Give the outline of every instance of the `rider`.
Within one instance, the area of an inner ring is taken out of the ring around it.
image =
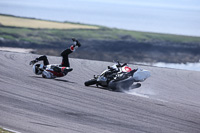
[[[74,44],[69,48],[65,50],[61,53],[62,58],[62,62],[61,65],[50,65],[46,55],[41,56],[30,62],[30,65],[33,65],[33,69],[34,73],[38,75],[41,74],[42,74],[43,79],[44,78],[52,78],[65,76],[67,73],[73,70],[70,66],[69,62],[68,55],[75,51],[75,49],[76,49],[81,46],[80,42],[74,38],[72,38],[72,40]],[[43,61],[43,64],[34,64],[37,63],[39,61]]]

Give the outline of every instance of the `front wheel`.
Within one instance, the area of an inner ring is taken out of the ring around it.
[[[97,80],[96,79],[92,79],[90,80],[85,82],[85,86],[88,86],[93,85],[97,83]]]

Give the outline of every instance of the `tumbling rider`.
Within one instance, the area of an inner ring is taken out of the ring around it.
[[[51,78],[62,77],[66,75],[67,75],[67,73],[73,70],[70,66],[68,55],[75,51],[77,48],[81,46],[80,42],[74,38],[72,38],[72,40],[74,44],[69,48],[65,50],[61,53],[62,58],[62,62],[61,65],[49,64],[49,62],[46,55],[41,56],[30,62],[30,65],[33,65],[33,70],[36,75],[38,75],[42,74],[42,77],[45,78]],[[39,61],[43,61],[43,64],[34,64],[38,62]]]

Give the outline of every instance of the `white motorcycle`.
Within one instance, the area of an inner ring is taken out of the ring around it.
[[[118,62],[112,66],[108,66],[108,69],[107,69],[100,74],[101,75],[94,76],[94,78],[85,82],[85,86],[96,85],[98,88],[98,86],[107,87],[107,89],[115,91],[122,91],[122,89],[126,89],[131,87],[132,86],[134,82],[142,82],[146,80],[147,78],[151,76],[150,72],[148,70],[144,70],[139,68],[137,69],[133,69],[133,70],[125,63],[122,65]],[[142,84],[138,84],[139,86]]]

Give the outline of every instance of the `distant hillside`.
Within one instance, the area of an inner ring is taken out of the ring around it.
[[[25,18],[12,16],[4,15],[0,15],[0,21],[1,25],[5,26],[20,27],[28,28],[45,29],[97,29],[100,27],[94,26],[84,25],[80,24],[68,23],[64,23],[52,21],[39,20],[31,18]]]
[[[132,31],[117,29],[109,28],[98,26],[85,25],[72,23],[62,23],[47,21],[33,19],[23,18],[19,18],[14,16],[10,16],[0,15],[0,46],[30,48],[36,49],[36,53],[42,54],[59,55],[60,52],[71,44],[71,38],[75,37],[81,41],[82,47],[70,57],[89,59],[102,60],[107,61],[118,60],[126,62],[132,62],[136,61],[143,62],[169,62],[176,63],[195,62],[199,61],[200,57],[200,37],[183,36],[168,34],[151,33],[145,32]],[[58,25],[66,25],[67,29],[59,27]],[[47,23],[49,23],[49,28],[43,26]],[[70,27],[68,24],[72,24],[75,28]],[[21,21],[21,26],[17,25]],[[9,20],[11,25],[5,25],[9,23]],[[38,28],[34,28],[34,26],[38,26]],[[8,19],[1,19],[3,18],[10,18]]]

